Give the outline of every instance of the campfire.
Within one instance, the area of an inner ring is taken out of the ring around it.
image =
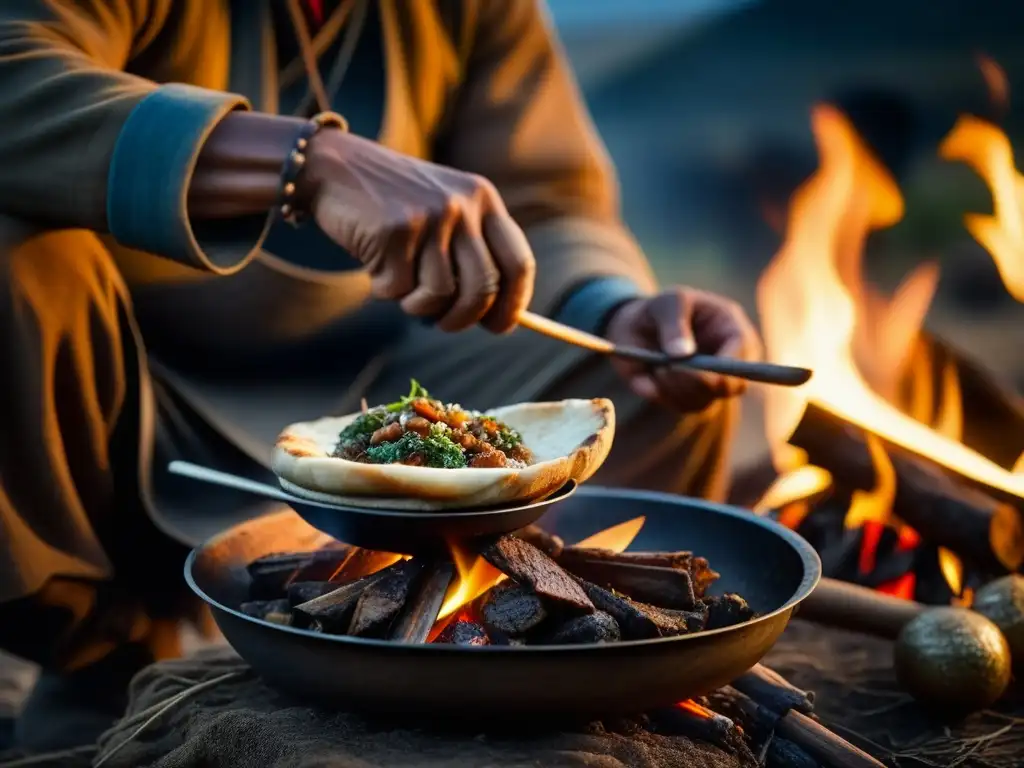
[[[903,216],[904,202],[897,184],[839,110],[825,104],[812,110],[811,123],[819,154],[819,169],[792,195],[782,246],[759,280],[757,298],[768,358],[773,362],[805,365],[816,370],[812,381],[798,389],[766,389],[766,432],[778,478],[754,508],[801,532],[821,552],[825,574],[870,586],[895,596],[932,603],[970,604],[973,588],[996,576],[1017,571],[1024,562],[1024,455],[1013,465],[998,463],[962,442],[966,428],[960,377],[970,363],[952,358],[937,361],[919,341],[939,275],[938,266],[927,262],[910,273],[891,296],[884,296],[862,278],[862,259],[869,234],[895,225]],[[969,214],[964,221],[969,233],[992,255],[1007,290],[1019,300],[1024,296],[1024,177],[1015,168],[1009,140],[995,124],[964,115],[940,145],[943,159],[967,164],[987,183],[994,201],[994,215]],[[999,73],[991,62],[985,62],[987,79]],[[985,381],[985,392],[1000,392],[998,385]]]
[[[249,564],[250,601],[240,605],[243,613],[270,622],[323,633],[415,643],[429,642],[464,646],[597,643],[675,636],[733,625],[752,619],[755,614],[739,594],[709,595],[707,590],[719,576],[705,559],[688,552],[625,552],[645,522],[642,516],[607,529],[571,546],[535,525],[476,545],[452,544],[452,559],[416,558],[354,547],[332,541],[312,552],[269,554]]]

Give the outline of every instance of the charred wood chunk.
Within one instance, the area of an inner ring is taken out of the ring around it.
[[[765,768],[820,768],[820,763],[799,746],[793,742],[775,735],[768,744],[765,756]]]
[[[687,570],[617,562],[610,560],[590,560],[581,558],[566,567],[578,576],[591,582],[629,596],[633,599],[668,609],[693,610],[697,604],[691,577]]]
[[[407,601],[395,623],[390,634],[390,639],[398,642],[411,643],[425,643],[443,605],[446,594],[455,573],[455,568],[452,562],[437,561],[431,565],[422,579],[421,584],[414,596]]]
[[[383,635],[398,615],[414,589],[418,578],[424,571],[425,563],[421,560],[402,560],[376,573],[379,578],[362,592],[355,606],[348,630],[348,634],[361,637],[370,636],[378,637]]]
[[[688,611],[668,609],[661,609],[662,613],[684,626],[687,633],[693,633],[702,631],[709,629],[708,624],[709,613],[707,608],[703,603],[699,603],[693,610]]]
[[[695,595],[701,597],[712,583],[721,575],[711,569],[707,558],[694,556],[690,551],[662,552],[617,552],[600,548],[566,547],[557,559],[568,570],[573,571],[573,563],[581,561],[608,561],[622,564],[669,568],[687,571],[690,575]]]
[[[254,600],[263,599],[274,599],[283,597],[287,586],[294,581],[327,580],[330,576],[348,556],[351,548],[346,545],[337,544],[327,548],[311,552],[269,554],[259,558],[248,565],[247,570],[250,577],[250,595]]]
[[[305,581],[301,582],[294,582],[288,585],[287,590],[287,599],[291,606],[295,606],[307,602],[330,592],[338,588],[338,584],[328,581]]]
[[[594,606],[578,583],[556,563],[533,545],[512,535],[506,535],[487,545],[480,551],[480,555],[493,566],[521,584],[529,587],[542,599],[565,613],[578,615],[593,613]]]
[[[766,709],[779,715],[783,715],[792,710],[811,715],[814,710],[814,693],[799,688],[791,683],[778,673],[762,664],[756,664],[749,670],[734,680],[731,686],[736,690]]]
[[[345,584],[321,596],[297,605],[293,609],[296,617],[311,628],[318,627],[314,630],[332,634],[345,634],[359,598],[367,588],[382,578],[379,572],[356,581]]]
[[[292,624],[292,615],[288,599],[275,599],[273,600],[253,601],[245,602],[240,605],[240,611],[246,615],[276,624],[287,626]]]
[[[438,636],[433,642],[437,644],[446,644],[464,646],[481,646],[490,644],[490,640],[484,627],[471,621],[463,620],[458,620],[449,624]]]
[[[563,551],[564,547],[564,542],[559,536],[549,533],[536,524],[532,524],[515,532],[513,535],[533,545],[550,557],[554,558],[558,558]]]
[[[725,716],[700,707],[693,706],[689,701],[690,708],[680,705],[658,709],[651,713],[651,720],[656,732],[674,735],[682,735],[708,742],[732,754],[741,753],[749,754],[749,749],[744,742],[742,734],[731,719]]]
[[[707,607],[707,620],[706,629],[711,630],[737,625],[754,618],[755,613],[740,595],[733,593],[728,593],[724,595],[705,598],[704,603]]]
[[[689,632],[686,622],[677,616],[672,616],[658,608],[637,602],[581,579],[579,582],[597,609],[612,616],[620,626],[622,639],[635,640],[674,636]]]
[[[620,627],[614,618],[610,615],[601,611],[597,611],[588,615],[577,616],[564,622],[543,636],[542,643],[559,645],[605,643],[616,642],[621,639]]]
[[[482,623],[491,635],[501,635],[511,638],[523,636],[536,627],[548,616],[540,598],[533,592],[511,581],[506,581],[491,589],[484,600],[481,611]]]

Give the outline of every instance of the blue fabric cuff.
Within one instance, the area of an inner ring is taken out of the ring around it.
[[[157,254],[194,267],[223,274],[231,273],[241,268],[256,251],[267,228],[269,216],[191,223],[187,214],[187,193],[198,155],[206,139],[220,120],[233,110],[250,108],[248,102],[241,96],[180,84],[167,84],[159,87],[141,101],[128,116],[116,142],[108,174],[107,207],[108,227],[113,237],[124,246]]]
[[[593,334],[602,334],[609,315],[614,308],[625,302],[644,295],[633,281],[619,277],[602,277],[585,282],[573,291],[555,314],[555,319],[565,324]]]

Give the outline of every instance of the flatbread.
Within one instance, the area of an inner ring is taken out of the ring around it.
[[[277,439],[271,465],[285,491],[318,501],[392,509],[431,510],[488,506],[508,502],[537,500],[558,490],[571,478],[581,483],[591,477],[606,459],[614,437],[615,417],[612,401],[605,399],[573,399],[554,402],[527,403],[496,408],[488,413],[520,433],[525,445],[533,452],[534,463],[524,468],[437,468],[389,464],[368,464],[332,457],[340,431],[361,414],[357,413],[294,424],[286,428]]]

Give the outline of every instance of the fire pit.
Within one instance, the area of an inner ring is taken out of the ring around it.
[[[185,569],[190,584],[211,606],[227,641],[271,683],[302,696],[344,707],[468,718],[579,718],[639,712],[702,695],[738,677],[758,661],[777,639],[795,607],[818,581],[819,561],[805,542],[782,527],[734,509],[658,494],[583,488],[547,513],[544,524],[559,539],[533,531],[457,545],[452,564],[363,550],[351,552],[288,513],[258,519],[220,535],[191,555]],[[338,573],[347,584],[323,584]],[[678,552],[684,549],[701,553],[705,559]],[[316,553],[265,557],[280,552]],[[628,544],[637,551],[618,555]],[[504,571],[515,583],[502,584]],[[531,536],[549,555],[527,541]],[[458,578],[449,586],[453,566]]]

